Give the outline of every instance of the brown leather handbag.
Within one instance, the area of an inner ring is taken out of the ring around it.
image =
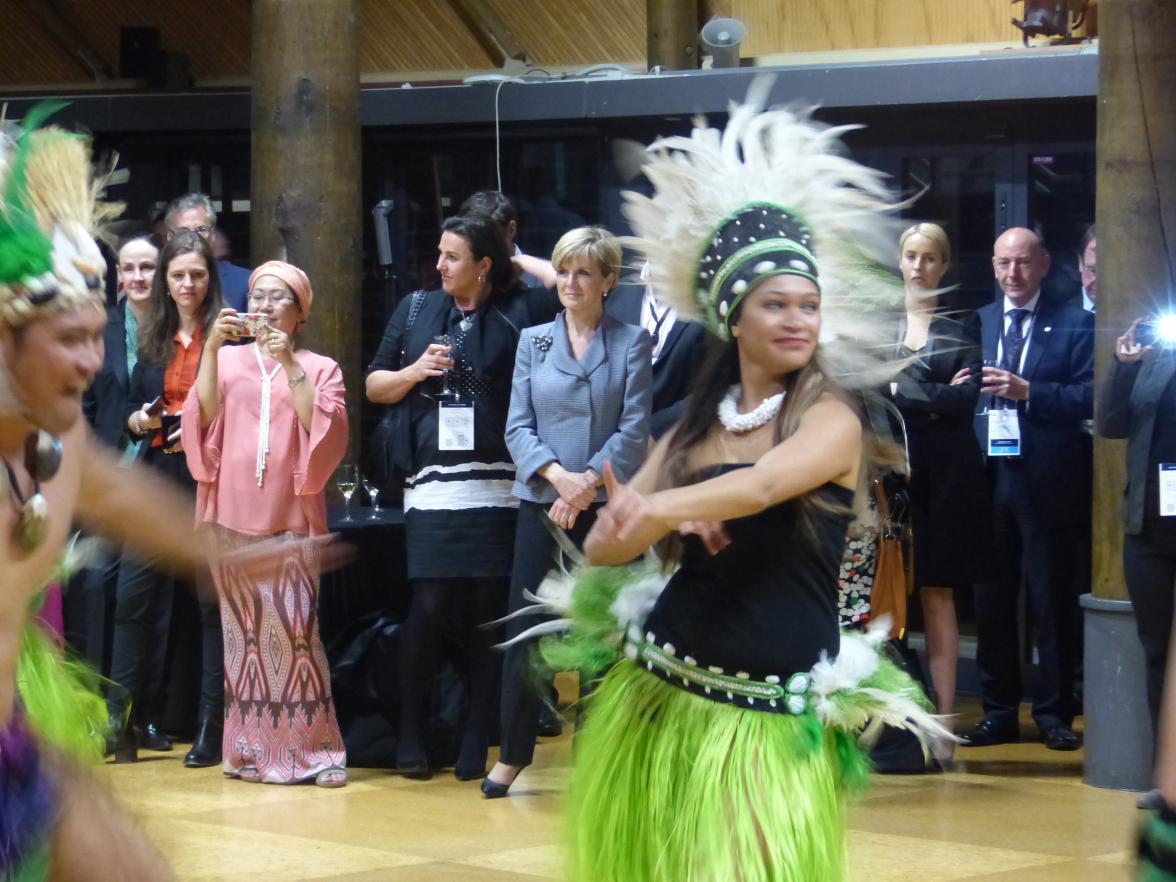
[[[881,480],[874,480],[872,490],[879,517],[879,531],[874,578],[871,595],[871,620],[877,621],[884,615],[889,615],[891,620],[890,635],[892,639],[901,638],[906,630],[908,599],[913,590],[913,568],[911,564],[911,535],[905,525],[894,519],[890,503]]]

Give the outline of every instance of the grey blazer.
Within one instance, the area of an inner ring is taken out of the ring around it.
[[[1144,357],[1143,361],[1123,363],[1115,359],[1104,382],[1097,412],[1097,431],[1105,438],[1124,438],[1128,439],[1126,461],[1127,481],[1124,514],[1126,534],[1138,535],[1143,528],[1145,497],[1157,406],[1176,370],[1176,353],[1160,350]]]
[[[580,362],[572,354],[563,312],[553,322],[523,329],[518,344],[506,430],[506,444],[518,469],[513,491],[520,500],[542,503],[554,502],[558,495],[554,487],[535,472],[554,460],[570,472],[581,472],[590,467],[600,474],[607,459],[622,480],[631,479],[644,459],[649,439],[652,392],[650,338],[644,329],[625,324],[606,313]],[[604,500],[603,487],[596,498]]]

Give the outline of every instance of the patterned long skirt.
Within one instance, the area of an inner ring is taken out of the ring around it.
[[[227,775],[270,783],[294,783],[314,778],[320,771],[345,768],[346,755],[331,696],[329,669],[317,628],[318,550],[301,549],[276,560],[270,572],[258,575],[252,566],[249,577],[230,564],[213,568],[220,601],[225,657],[225,719],[223,739],[223,771]],[[263,537],[247,536],[217,526],[216,531],[222,550],[236,550],[263,541]],[[282,539],[302,538],[287,533]]]

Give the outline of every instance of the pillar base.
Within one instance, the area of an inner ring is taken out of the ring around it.
[[[1137,634],[1132,605],[1129,601],[1100,598],[1085,593],[1079,600],[1084,611],[1084,737],[1085,759],[1083,781],[1098,788],[1138,791],[1150,789],[1153,778],[1153,746],[1152,726],[1146,698],[1144,656]]]

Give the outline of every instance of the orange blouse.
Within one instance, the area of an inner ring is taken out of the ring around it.
[[[172,358],[165,367],[163,389],[164,413],[171,415],[180,413],[189,391],[195,382],[202,349],[202,329],[198,324],[189,343],[185,346],[178,332],[174,336],[175,348]],[[163,443],[162,434],[157,432],[152,442],[152,447],[160,447]]]

